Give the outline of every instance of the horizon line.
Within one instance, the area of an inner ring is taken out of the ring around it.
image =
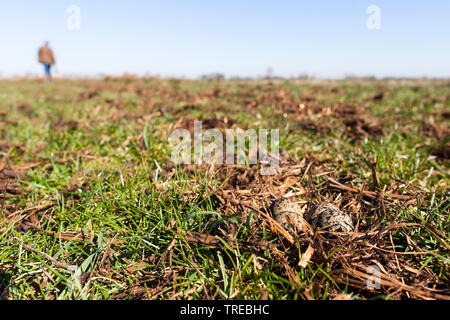
[[[275,75],[271,76],[245,76],[237,75],[227,76],[223,73],[217,72],[195,76],[182,76],[178,75],[174,76],[170,75],[150,74],[141,75],[134,73],[129,73],[126,72],[118,74],[99,73],[97,74],[66,74],[52,75],[52,78],[62,80],[67,79],[80,80],[113,78],[131,78],[142,79],[157,78],[162,80],[167,79],[194,80],[252,80],[256,81],[267,80],[317,80],[328,81],[363,80],[376,80],[380,81],[385,80],[425,80],[450,81],[450,76],[393,76],[381,76],[369,75],[361,76],[349,74],[341,77],[331,77],[317,76],[305,74],[301,74],[297,76],[279,76]],[[44,77],[39,73],[33,73],[29,73],[16,75],[0,75],[0,80],[18,80],[23,79],[25,80],[40,79]]]

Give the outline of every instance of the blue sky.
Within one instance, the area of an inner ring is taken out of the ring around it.
[[[304,74],[327,78],[339,78],[349,74],[363,76],[450,77],[450,1],[442,0],[369,0],[312,1],[262,0],[176,0],[145,1],[141,0],[39,0],[0,0],[0,75],[5,76],[43,73],[36,59],[37,48],[48,39],[57,59],[57,74],[88,75],[133,73],[194,78],[207,73],[219,72],[229,76],[263,76],[270,67],[274,75],[293,76]],[[369,30],[365,24],[369,16],[365,11],[370,4],[381,8],[381,30]],[[67,7],[75,4],[81,8],[80,30],[68,30],[67,25]]]

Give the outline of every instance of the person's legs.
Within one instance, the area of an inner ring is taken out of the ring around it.
[[[51,81],[51,66],[48,64],[44,64],[44,68],[47,81]]]

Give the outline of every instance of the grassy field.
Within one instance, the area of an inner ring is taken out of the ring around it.
[[[56,80],[49,85],[39,80],[0,80],[0,298],[5,299],[450,299],[449,256],[450,81],[412,80],[296,81],[188,80],[122,77],[99,80]],[[203,128],[280,129],[281,162],[278,174],[261,177],[258,165],[174,165],[170,160],[169,134],[177,127],[192,130],[195,119],[203,120]],[[283,196],[296,200],[305,208],[319,201],[330,201],[351,214],[357,229],[355,233],[331,237],[322,231],[309,229],[290,235],[273,223],[269,210],[271,201]],[[374,288],[367,284],[374,279],[381,285]]]

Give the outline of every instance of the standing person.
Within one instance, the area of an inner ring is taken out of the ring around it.
[[[38,57],[38,61],[43,64],[45,72],[45,74],[47,82],[51,82],[51,67],[55,64],[55,60],[53,52],[49,46],[49,42],[46,42],[39,50]]]

